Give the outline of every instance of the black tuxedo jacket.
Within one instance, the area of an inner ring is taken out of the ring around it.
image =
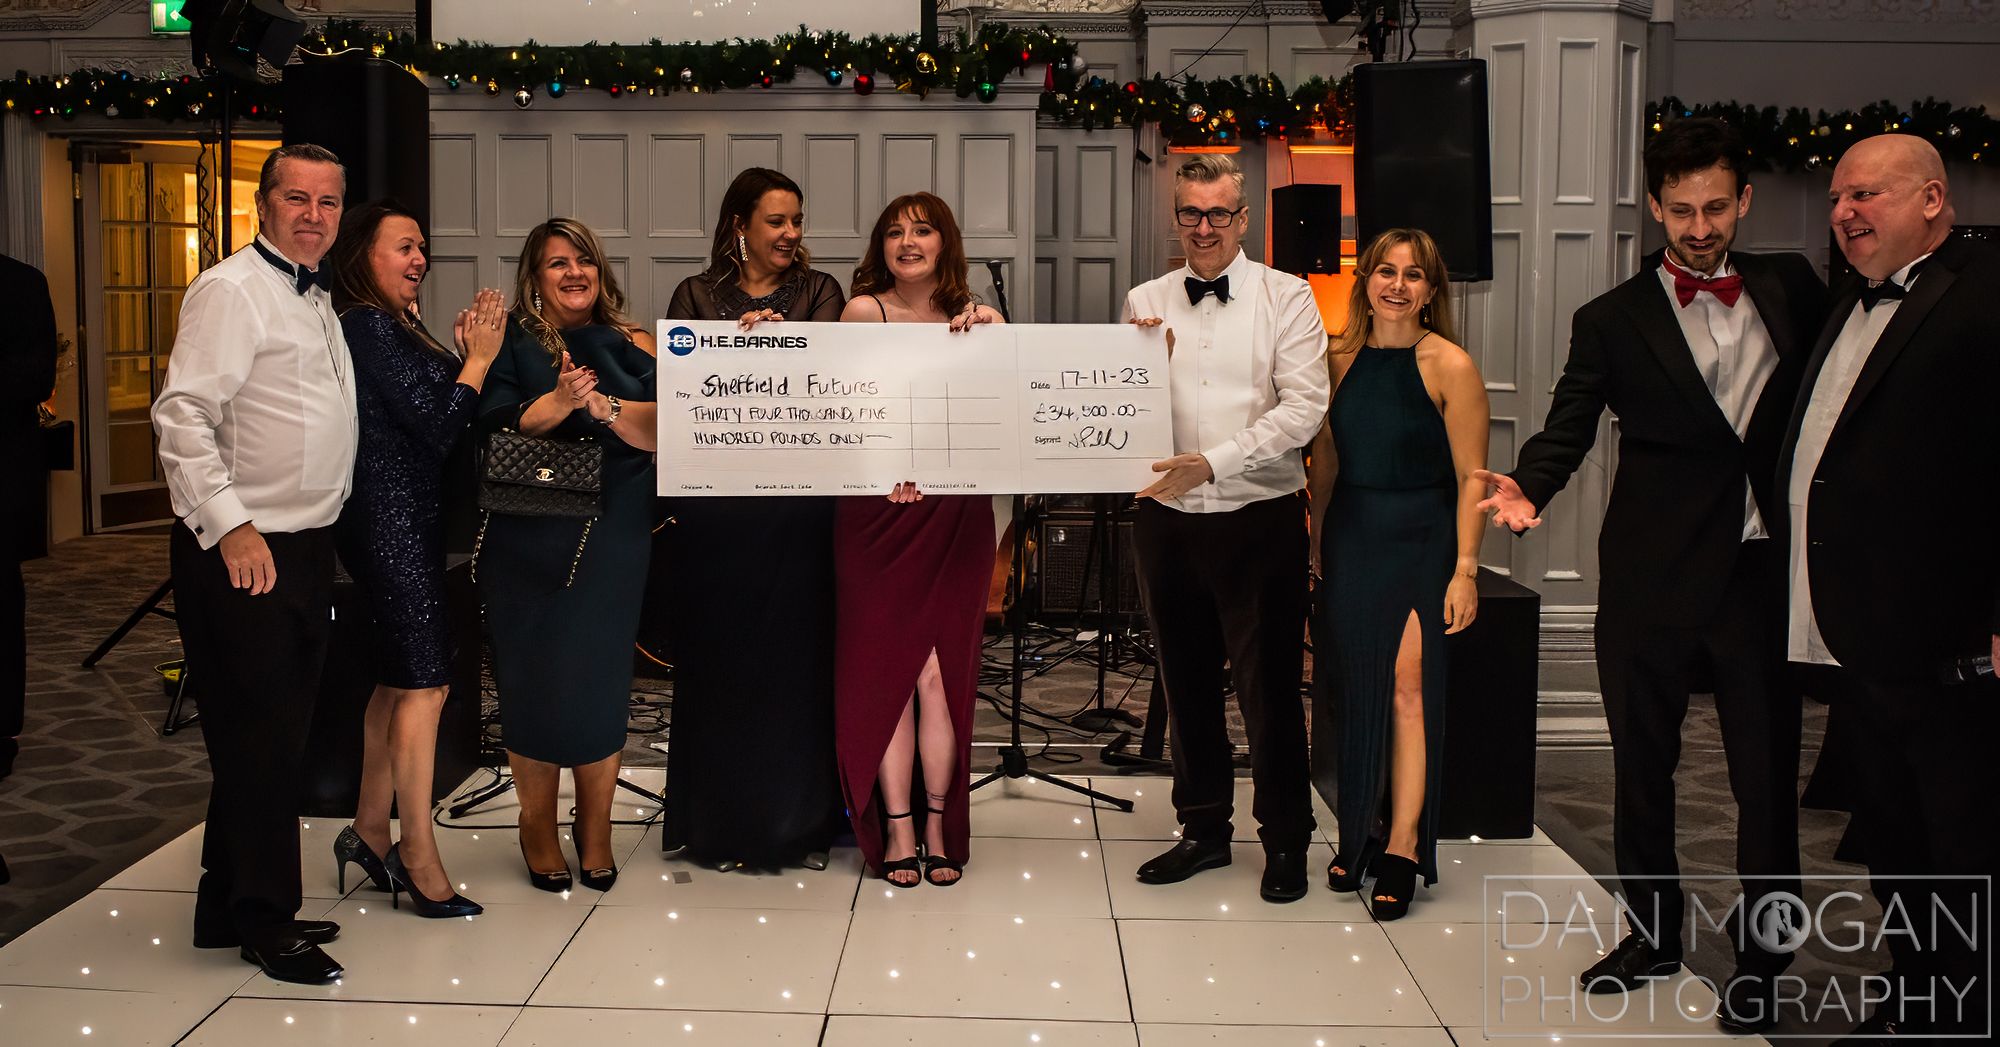
[[[1827,291],[1807,260],[1798,254],[1729,254],[1773,342],[1780,361],[1758,400],[1745,436],[1740,439],[1700,375],[1658,274],[1661,251],[1648,256],[1635,276],[1575,311],[1570,353],[1543,430],[1523,445],[1512,476],[1539,510],[1565,486],[1593,445],[1602,413],[1608,407],[1619,419],[1618,464],[1599,539],[1599,612],[1660,625],[1691,626],[1709,621],[1723,595],[1741,547],[1746,477],[1768,529],[1781,538],[1783,518],[1771,486],[1778,450],[1812,338],[1824,322]]]
[[[27,264],[0,254],[0,303],[6,303],[8,329],[0,334],[0,489],[10,501],[9,511],[0,515],[0,558],[28,560],[45,554],[47,474],[36,406],[51,395],[56,375],[58,336],[48,285],[42,273]]]
[[[1883,683],[1929,681],[1943,660],[1988,652],[1992,635],[2000,632],[2000,300],[2000,248],[1953,234],[1933,253],[1864,363],[1826,444],[1806,501],[1807,558],[1813,608],[1828,649],[1846,668]],[[1784,503],[1804,411],[1829,350],[1859,298],[1860,279],[1845,284],[1811,355],[1781,451],[1776,490]]]

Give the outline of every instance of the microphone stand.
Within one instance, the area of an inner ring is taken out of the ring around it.
[[[1030,767],[1021,734],[1024,673],[1022,662],[1026,603],[1021,594],[1025,577],[1026,495],[1016,494],[1012,500],[1012,525],[1015,536],[1007,592],[1011,639],[1010,666],[1011,685],[1010,712],[1011,735],[1009,744],[998,749],[1002,761],[994,770],[971,785],[971,792],[1004,778],[1011,779],[1030,778],[1082,795],[1128,813],[1134,809],[1134,801],[1102,793]],[[1004,320],[1009,316],[1000,261],[989,260],[986,264],[991,275],[998,308]]]

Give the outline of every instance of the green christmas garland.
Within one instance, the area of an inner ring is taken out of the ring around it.
[[[992,102],[1004,78],[1044,64],[1040,112],[1064,125],[1091,128],[1159,122],[1174,144],[1226,144],[1273,135],[1351,134],[1351,95],[1345,80],[1335,84],[1316,79],[1288,94],[1276,77],[1112,83],[1089,73],[1074,44],[1046,26],[1018,30],[1003,23],[987,23],[971,38],[924,50],[916,36],[855,36],[806,29],[765,40],[638,45],[508,46],[465,42],[425,45],[413,38],[337,19],[308,34],[301,48],[320,55],[365,52],[439,79],[449,88],[511,97],[522,107],[576,90],[601,90],[614,97],[765,88],[807,75],[865,96],[880,87],[925,96],[936,89]],[[81,115],[188,122],[214,119],[218,99],[211,84],[195,78],[92,68],[61,75],[32,77],[22,71],[0,85],[0,105],[39,118],[74,119]],[[237,112],[253,120],[277,120],[281,103],[278,85],[263,83],[237,89]]]
[[[1734,125],[1744,135],[1755,169],[1790,171],[1830,170],[1843,152],[1861,139],[1886,132],[1917,135],[1932,142],[1946,161],[1987,166],[1999,164],[2000,122],[1982,107],[1965,108],[1928,98],[1904,110],[1885,100],[1854,110],[1812,112],[1802,108],[1760,107],[1732,102],[1689,105],[1670,97],[1648,106],[1647,123],[1649,136],[1674,120],[1689,117],[1715,117]]]
[[[412,36],[370,28],[359,22],[332,20],[307,35],[301,47],[319,54],[365,52],[439,79],[449,88],[509,96],[522,107],[576,90],[601,90],[614,97],[764,88],[810,76],[864,96],[881,87],[922,96],[940,90],[991,102],[1006,77],[1045,65],[1039,112],[1060,125],[1091,129],[1158,124],[1170,146],[1225,146],[1272,137],[1351,143],[1354,129],[1352,81],[1315,78],[1289,91],[1276,76],[1110,82],[1089,72],[1074,43],[1044,25],[1025,30],[988,22],[972,37],[924,50],[916,36],[855,36],[804,29],[765,40],[566,46],[421,43]],[[1935,142],[1947,161],[2000,165],[2000,122],[1980,108],[1960,108],[1928,98],[1905,111],[1887,102],[1835,113],[1725,103],[1690,106],[1670,97],[1647,107],[1650,130],[1686,116],[1719,116],[1742,129],[1760,168],[1793,171],[1829,167],[1855,140],[1887,130],[1918,134]],[[215,89],[202,79],[86,68],[66,75],[32,77],[22,71],[0,85],[0,106],[39,118],[73,119],[79,116],[201,122],[215,117]],[[264,83],[237,90],[237,113],[251,120],[276,120],[281,102],[278,85]]]

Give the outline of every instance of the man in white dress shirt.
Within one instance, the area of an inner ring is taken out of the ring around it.
[[[280,980],[320,984],[341,977],[342,969],[318,947],[339,935],[334,923],[296,920],[301,901],[299,828],[294,806],[330,627],[333,563],[332,529],[350,489],[358,426],[351,360],[320,264],[336,237],[345,187],[344,170],[330,151],[301,143],[273,151],[264,164],[255,199],[261,233],[253,244],[198,276],[185,296],[166,382],[152,410],[160,457],[177,518],[170,547],[176,606],[213,776],[193,930],[197,948],[239,948],[241,956]]]
[[[1790,606],[1787,653],[1806,693],[1829,702],[1828,742],[1814,771],[1813,791],[1835,792],[1854,810],[1849,835],[1873,875],[1871,886],[1886,907],[1899,901],[1909,934],[1887,933],[1892,995],[1847,1042],[1872,1043],[1912,1035],[1992,1036],[1992,880],[1998,866],[1993,807],[2000,790],[2000,689],[1976,665],[2000,652],[2000,412],[1993,399],[2000,380],[2000,248],[1952,230],[1953,210],[1943,161],[1929,142],[1908,135],[1883,135],[1857,142],[1839,161],[1829,191],[1830,225],[1856,275],[1841,292],[1808,366],[1782,455],[1777,488],[1790,515]]]
[[[1267,858],[1260,894],[1273,903],[1296,900],[1306,893],[1305,852],[1314,830],[1301,684],[1309,564],[1302,455],[1326,416],[1330,392],[1324,327],[1307,282],[1249,260],[1240,249],[1249,213],[1240,168],[1227,155],[1194,155],[1177,170],[1173,212],[1188,265],[1130,290],[1127,320],[1166,329],[1175,456],[1152,466],[1162,477],[1141,495],[1133,534],[1140,590],[1157,646],[1160,677],[1167,701],[1174,772],[1173,798],[1182,830],[1179,844],[1138,868],[1142,883],[1171,883],[1231,862],[1234,754],[1226,723],[1224,684],[1233,683],[1248,735],[1254,792],[1253,810]]]

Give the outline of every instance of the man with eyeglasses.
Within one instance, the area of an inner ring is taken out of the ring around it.
[[[1295,901],[1307,893],[1305,854],[1314,830],[1304,715],[1300,689],[1309,564],[1302,455],[1326,415],[1330,392],[1324,327],[1307,283],[1248,259],[1239,247],[1249,220],[1243,173],[1227,155],[1193,155],[1177,170],[1173,212],[1188,265],[1130,290],[1126,319],[1142,327],[1165,326],[1175,455],[1151,466],[1160,478],[1143,492],[1133,532],[1140,591],[1158,649],[1159,671],[1167,700],[1180,842],[1138,868],[1140,882],[1165,885],[1232,862],[1233,754],[1226,718],[1225,686],[1233,684],[1249,738],[1255,814],[1266,859],[1260,894],[1269,902]]]

